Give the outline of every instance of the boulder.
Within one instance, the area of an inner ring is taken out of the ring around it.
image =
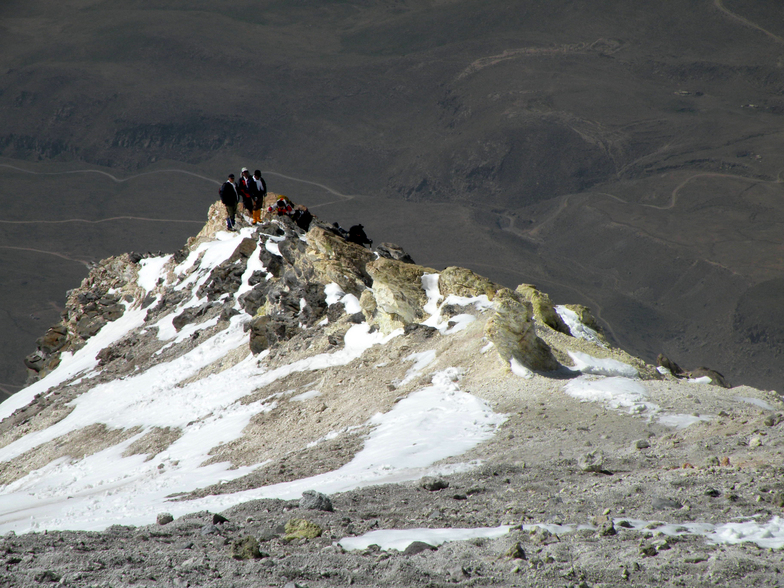
[[[494,345],[496,350],[507,365],[514,359],[529,369],[541,371],[550,371],[558,369],[560,365],[553,355],[549,346],[536,335],[535,327],[531,318],[533,313],[530,303],[523,302],[510,289],[502,288],[496,292],[494,301],[495,311],[485,325],[485,335]]]
[[[373,279],[372,290],[372,303],[367,293],[360,297],[360,302],[367,321],[379,327],[382,332],[388,333],[398,328],[403,328],[408,324],[420,322],[429,316],[423,308],[427,301],[427,296],[422,284],[422,276],[427,273],[438,273],[433,269],[386,258],[380,258],[366,265],[367,271]]]
[[[439,273],[439,289],[441,294],[445,297],[450,295],[454,295],[464,297],[476,297],[482,295],[486,295],[491,301],[501,286],[484,277],[477,274],[465,268],[457,267],[449,267]]]
[[[251,290],[243,294],[239,298],[239,302],[244,311],[253,317],[258,311],[267,301],[267,295],[271,287],[271,282],[265,280],[255,284]]]
[[[232,558],[238,560],[243,560],[258,559],[264,557],[264,554],[260,551],[258,541],[253,537],[249,535],[233,542],[231,548]]]
[[[717,386],[730,389],[731,385],[726,380],[723,375],[716,371],[706,367],[699,367],[688,373],[688,376],[693,379],[707,377],[711,380],[710,384]]]
[[[600,473],[604,471],[605,463],[605,456],[603,451],[599,450],[594,450],[580,456],[578,460],[578,465],[579,469],[585,472],[595,472]]]
[[[389,243],[381,243],[376,249],[378,254],[382,257],[397,260],[406,263],[414,264],[414,261],[402,248],[395,244]]]
[[[657,358],[657,364],[669,370],[671,374],[678,378],[687,378],[696,379],[706,377],[710,379],[710,384],[725,388],[731,388],[731,386],[726,380],[722,374],[712,369],[705,367],[699,367],[690,371],[685,371],[677,364],[662,354],[659,354]]]
[[[50,354],[59,351],[67,343],[68,337],[68,331],[64,324],[58,324],[51,327],[46,334],[37,340],[36,344],[39,349],[46,354]]]
[[[663,354],[659,354],[657,357],[657,365],[665,368],[670,371],[673,376],[680,377],[684,377],[684,370],[676,363]]]
[[[97,316],[91,317],[84,315],[77,320],[75,327],[76,334],[83,339],[87,339],[97,334],[106,323],[101,317]]]
[[[449,482],[440,478],[424,478],[420,484],[423,489],[433,492],[434,491],[438,491],[449,487]]]
[[[333,282],[337,283],[344,292],[360,296],[363,290],[370,284],[372,280],[366,269],[366,265],[376,258],[372,251],[343,239],[334,233],[319,226],[312,226],[306,234],[308,245],[307,251],[308,259],[314,273],[315,281],[326,284]]]
[[[424,551],[436,551],[437,547],[422,541],[413,541],[403,550],[402,555],[406,556],[410,556],[415,555]]]
[[[299,502],[299,508],[310,510],[318,510],[332,512],[333,510],[332,502],[328,496],[322,493],[313,490],[309,490],[303,492]]]
[[[269,327],[270,319],[269,315],[262,315],[254,318],[250,323],[250,335],[249,344],[251,352],[255,355],[269,348],[276,340],[271,336]]]
[[[555,309],[549,295],[538,290],[535,286],[528,284],[521,284],[516,288],[515,292],[524,300],[531,303],[533,311],[534,318],[541,323],[557,331],[570,335],[570,330],[558,314]]]
[[[520,543],[516,542],[506,551],[505,556],[514,559],[520,559],[524,560],[527,559],[524,549]]]
[[[265,246],[261,246],[259,253],[259,258],[268,273],[270,273],[273,277],[277,278],[281,276],[283,270],[284,260],[282,256],[272,253]]]
[[[313,539],[322,535],[323,530],[320,526],[305,519],[292,519],[285,524],[285,534],[282,539],[285,541],[291,541],[297,539]]]
[[[258,354],[278,342],[290,339],[300,332],[298,321],[294,318],[278,315],[273,316],[269,315],[258,315],[249,323],[248,330],[250,331],[249,342],[250,349],[253,354]]]
[[[184,326],[193,322],[198,318],[202,317],[206,313],[213,307],[213,303],[206,303],[198,307],[185,308],[181,313],[172,319],[172,324],[176,331],[180,331]]]

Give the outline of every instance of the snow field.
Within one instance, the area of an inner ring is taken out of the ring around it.
[[[376,414],[366,424],[349,428],[371,428],[363,448],[351,461],[334,472],[232,494],[215,495],[189,501],[171,502],[169,496],[242,477],[265,463],[230,470],[227,463],[204,465],[214,447],[237,439],[254,414],[275,409],[278,395],[243,406],[239,399],[292,373],[346,365],[372,346],[384,345],[402,331],[385,336],[371,331],[366,323],[354,326],[345,334],[345,346],[336,352],[317,355],[268,371],[259,368],[258,357],[249,356],[228,371],[183,384],[202,369],[248,342],[242,327],[247,317],[235,316],[227,328],[180,357],[121,380],[100,384],[73,401],[74,412],[50,428],[30,434],[0,449],[0,461],[8,461],[61,436],[99,422],[112,429],[138,428],[140,432],[121,443],[84,458],[60,458],[1,489],[0,533],[56,529],[101,530],[113,524],[144,525],[152,523],[159,512],[166,511],[178,516],[199,510],[219,511],[255,498],[295,499],[310,488],[331,494],[373,484],[412,481],[426,475],[445,474],[470,468],[469,463],[433,468],[434,462],[462,454],[491,437],[507,417],[494,412],[488,403],[459,389],[460,369],[453,367],[433,373],[431,385],[412,392],[385,414]],[[566,383],[563,392],[582,401],[597,402],[680,429],[711,417],[669,414],[649,400],[649,392],[631,365],[578,353],[571,354],[577,368],[587,374]],[[214,241],[203,243],[172,271],[182,278],[176,289],[190,289],[194,295],[156,323],[159,338],[173,345],[215,322],[187,325],[177,334],[170,320],[184,309],[204,303],[196,294],[214,268],[228,258],[249,229],[238,233],[218,232]],[[29,402],[37,394],[83,373],[86,378],[97,365],[96,353],[142,325],[147,309],[136,309],[108,324],[76,354],[64,354],[60,366],[50,375],[0,406],[0,419]],[[655,530],[663,534],[699,534],[716,543],[754,542],[763,547],[784,547],[784,522],[776,516],[764,525],[754,521],[721,524],[693,523],[661,526]],[[436,546],[446,541],[503,536],[512,526],[494,528],[381,530],[339,542],[346,549],[362,549],[374,543],[385,549],[402,549],[416,539]],[[493,307],[487,298],[440,297],[437,273],[422,276],[430,318],[423,322],[445,334],[457,333],[477,318],[465,313],[439,322],[441,305],[474,306],[479,312]],[[145,454],[123,456],[130,446],[155,427],[180,429],[183,435],[149,462]],[[171,255],[142,260],[137,284],[149,294],[166,275]],[[433,350],[408,355],[404,360],[413,362],[399,386],[415,380],[437,357]],[[341,303],[349,315],[361,311],[358,300],[332,283],[324,288],[328,304]],[[580,323],[567,308],[556,307],[575,335],[602,345],[595,333]],[[257,255],[251,255],[237,296],[251,289],[248,280],[254,271],[265,269]],[[524,530],[541,527],[563,534],[588,526],[524,525]],[[288,399],[303,403],[321,394],[316,387]],[[526,380],[536,376],[522,365],[511,362],[511,371]],[[756,398],[737,397],[733,400],[772,410],[770,404]],[[278,238],[269,237],[265,249],[279,255]],[[648,521],[629,521],[636,530],[648,526]]]
[[[8,461],[71,432],[102,422],[109,430],[139,428],[140,432],[122,443],[81,459],[61,458],[2,488],[3,504],[0,513],[0,532],[52,529],[100,530],[114,524],[149,525],[163,509],[177,515],[202,509],[219,510],[253,498],[270,497],[292,498],[315,486],[326,492],[340,492],[368,484],[419,479],[435,461],[460,454],[490,437],[506,417],[494,413],[487,403],[459,390],[459,370],[451,368],[435,374],[432,385],[407,396],[388,413],[375,415],[368,424],[373,428],[364,447],[351,462],[335,471],[311,478],[244,492],[210,497],[193,501],[169,502],[166,497],[242,476],[263,464],[230,470],[227,463],[204,465],[212,448],[238,438],[253,415],[275,408],[275,399],[243,405],[237,400],[293,372],[316,370],[348,364],[373,345],[382,345],[403,332],[398,330],[387,336],[371,331],[366,323],[354,326],[345,334],[345,346],[334,353],[316,355],[269,371],[259,369],[257,359],[250,355],[230,370],[186,384],[181,383],[248,341],[242,327],[247,317],[233,316],[229,327],[180,357],[125,378],[98,385],[73,401],[74,411],[52,427],[29,434],[0,449],[0,461]],[[202,244],[173,270],[179,277],[191,270],[184,282],[194,293],[206,281],[212,268],[229,258],[242,236],[219,233],[218,240]],[[142,324],[146,311],[140,308],[105,326],[82,350],[87,358]],[[154,427],[179,429],[183,435],[149,462],[146,455],[123,456],[130,446]],[[147,259],[140,274],[140,286],[150,292],[165,275],[170,256]],[[95,361],[63,361],[68,370],[41,381],[51,386],[95,366]],[[195,294],[157,323],[161,340],[190,336],[168,332],[166,326],[182,309],[202,303]],[[359,310],[356,297],[343,293],[335,284],[326,287],[330,303],[342,303],[349,314]],[[408,357],[415,362],[405,378],[415,378],[435,359],[434,351]],[[319,394],[317,389],[293,397],[302,402]],[[256,266],[250,264],[243,277],[243,289]],[[465,465],[438,469],[442,472],[456,471]],[[187,333],[206,327],[191,325]],[[199,259],[199,269],[191,271]]]

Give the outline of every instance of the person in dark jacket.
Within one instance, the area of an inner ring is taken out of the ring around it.
[[[246,210],[249,216],[252,216],[253,210],[253,203],[251,199],[250,188],[249,183],[250,185],[251,180],[248,169],[243,166],[241,173],[241,175],[238,186],[238,192],[244,207]]]
[[[229,174],[226,182],[224,182],[219,190],[220,198],[226,209],[227,215],[227,229],[231,231],[235,230],[235,218],[239,197],[236,184],[234,182],[235,174]]]
[[[267,193],[267,189],[265,181],[261,176],[260,170],[255,170],[253,176],[250,180],[249,185],[250,196],[253,204],[253,224],[260,222],[264,199]]]

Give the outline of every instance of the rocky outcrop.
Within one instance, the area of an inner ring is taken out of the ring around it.
[[[390,243],[382,243],[375,248],[380,257],[397,260],[406,263],[415,264],[414,260],[398,245]]]
[[[689,372],[690,379],[708,378],[711,384],[717,386],[728,389],[732,387],[726,380],[722,374],[710,368],[704,367],[699,367]]]
[[[256,354],[279,342],[291,339],[304,328],[311,327],[325,316],[327,308],[323,285],[316,283],[301,284],[295,281],[270,283],[266,291],[266,303],[258,309],[258,313],[249,324],[250,339],[249,343],[252,353]]]
[[[657,365],[664,368],[677,378],[684,378],[693,379],[708,378],[711,384],[717,386],[725,388],[732,388],[726,380],[722,374],[710,368],[704,367],[699,367],[691,371],[685,371],[676,363],[663,354],[659,354],[657,358]]]
[[[447,268],[440,273],[439,278],[439,288],[442,295],[445,296],[454,295],[464,297],[474,297],[482,295],[486,295],[489,300],[493,300],[495,294],[501,287],[501,286],[484,277],[477,274],[465,268],[457,267],[452,266]]]
[[[494,345],[501,358],[507,363],[515,360],[524,366],[532,370],[543,371],[550,371],[558,369],[560,365],[553,355],[549,346],[537,336],[533,320],[533,311],[530,303],[522,301],[514,292],[506,288],[502,288],[496,292],[494,303],[494,313],[487,322],[485,328],[485,335]]]
[[[124,254],[119,256],[105,259],[98,263],[78,288],[69,291],[65,310],[62,314],[62,321],[53,326],[36,343],[36,350],[25,358],[24,362],[28,370],[28,385],[45,376],[59,365],[61,353],[65,351],[75,352],[107,324],[123,316],[127,308],[139,300],[142,291],[137,284],[138,262],[147,256],[140,254]]]
[[[430,316],[425,307],[429,298],[422,281],[425,274],[438,274],[438,290],[442,301],[449,296],[468,298],[487,297],[495,306],[485,326],[485,333],[507,365],[513,360],[535,371],[558,370],[559,364],[548,344],[537,335],[537,326],[569,335],[569,330],[555,310],[548,295],[525,283],[513,292],[466,268],[450,267],[442,271],[416,265],[403,249],[391,243],[381,243],[375,252],[349,241],[326,223],[314,217],[307,231],[285,216],[267,218],[238,244],[230,257],[212,269],[197,291],[202,303],[188,306],[171,319],[175,331],[219,317],[214,329],[222,329],[229,318],[241,311],[252,317],[245,325],[250,351],[256,354],[297,337],[326,317],[331,325],[342,319],[342,312],[328,312],[324,288],[332,282],[359,299],[362,312],[351,320],[364,320],[384,333],[416,327]],[[78,289],[70,293],[63,321],[49,330],[38,342],[38,349],[24,360],[34,380],[55,368],[63,350],[76,350],[108,323],[120,317],[128,306],[141,305],[149,307],[145,321],[148,325],[171,313],[195,293],[175,287],[184,276],[174,275],[175,264],[183,262],[202,243],[213,240],[218,231],[224,230],[225,209],[218,202],[210,207],[206,227],[175,256],[168,273],[149,294],[137,285],[139,263],[145,255],[131,254],[102,261]],[[139,357],[132,338],[106,348],[98,356],[101,367],[121,359],[130,363]],[[585,306],[569,305],[581,322],[599,332],[599,325]],[[440,322],[467,311],[461,304],[451,303],[439,307]],[[330,345],[341,345],[343,332],[336,331],[327,337]],[[567,356],[558,341],[549,338],[562,362]],[[187,271],[188,275],[200,268],[200,258]],[[252,259],[256,268],[249,277],[246,270]],[[247,226],[247,220],[239,219],[240,226]]]
[[[27,368],[36,375],[42,376],[54,369],[59,363],[59,354],[57,354],[68,342],[68,331],[65,325],[61,323],[50,328],[44,336],[38,339],[36,343],[37,350],[25,357],[24,362]]]
[[[593,330],[599,335],[602,340],[606,342],[606,340],[602,332],[601,326],[591,312],[589,308],[578,304],[566,304],[565,307],[575,313],[581,323]]]
[[[209,278],[198,292],[199,296],[206,296],[210,301],[215,300],[228,293],[233,294],[238,290],[249,258],[257,247],[256,239],[244,238],[231,256],[212,271]]]
[[[376,257],[373,252],[363,247],[349,242],[330,231],[320,226],[313,226],[307,233],[307,253],[317,280],[326,284],[333,282],[338,284],[344,292],[350,293],[359,297],[364,289],[370,285],[372,279],[365,267]]]
[[[533,311],[534,318],[541,323],[557,331],[567,334],[571,334],[568,328],[556,311],[549,295],[538,290],[535,286],[528,284],[521,284],[516,288],[515,293],[519,295],[522,299],[530,303]]]
[[[426,274],[435,274],[437,270],[386,258],[380,258],[366,265],[366,270],[372,278],[372,292],[364,292],[360,300],[363,312],[369,324],[377,326],[382,332],[386,333],[426,319],[429,315],[423,310],[428,297],[422,285],[422,276]]]

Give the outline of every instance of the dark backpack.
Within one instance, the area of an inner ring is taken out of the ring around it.
[[[365,245],[372,246],[372,240],[368,238],[366,234],[363,229],[363,225],[359,224],[353,226],[349,228],[347,240],[350,242],[357,244],[364,247]]]
[[[308,231],[313,218],[312,214],[306,209],[304,210],[296,209],[293,214],[292,218],[299,227],[304,231]]]

